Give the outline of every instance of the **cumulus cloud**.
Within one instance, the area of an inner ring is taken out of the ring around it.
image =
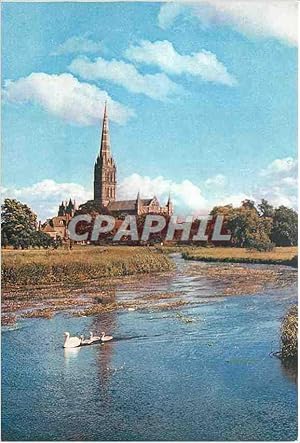
[[[73,60],[69,67],[69,70],[74,73],[87,80],[106,80],[123,87],[133,93],[143,94],[153,99],[164,100],[180,92],[181,88],[175,83],[167,77],[164,73],[148,74],[142,75],[133,65],[123,61],[113,60],[106,60],[100,57],[93,61],[89,60],[86,56]]]
[[[270,201],[275,206],[283,205],[297,209],[297,190],[298,186],[297,184],[298,164],[297,159],[290,157],[281,158],[276,159],[270,163],[267,167],[261,170],[260,174],[263,178],[268,180],[267,185],[263,186],[260,190],[262,197]]]
[[[118,196],[122,199],[135,199],[138,191],[142,198],[152,197],[155,194],[162,204],[166,203],[169,193],[171,193],[172,200],[178,210],[182,210],[195,212],[197,211],[202,212],[206,210],[207,206],[207,201],[203,196],[200,188],[189,180],[184,180],[181,182],[176,182],[161,176],[152,178],[134,173],[126,178],[120,183]]]
[[[28,76],[15,80],[6,80],[4,84],[3,93],[4,100],[11,103],[32,103],[37,104],[50,113],[59,117],[68,122],[80,125],[90,125],[97,124],[102,113],[105,101],[107,101],[109,107],[111,120],[121,124],[125,123],[130,117],[134,116],[134,111],[111,98],[106,91],[100,89],[94,85],[78,81],[74,76],[68,73],[57,74],[33,73]]]
[[[204,184],[206,188],[214,186],[215,192],[213,197],[208,199],[201,187],[189,180],[175,181],[163,176],[152,177],[140,175],[136,173],[126,177],[118,184],[117,198],[121,200],[135,199],[139,191],[142,198],[149,198],[156,195],[162,205],[166,204],[169,193],[175,206],[176,214],[196,215],[207,214],[215,206],[231,204],[235,207],[240,206],[242,201],[246,199],[254,200],[257,205],[263,197],[276,207],[282,205],[296,209],[297,205],[297,179],[294,158],[293,161],[280,162],[270,163],[269,169],[276,169],[277,174],[268,176],[268,183],[262,185],[254,192],[249,193],[243,192],[237,192],[233,194],[226,193],[226,187],[227,179],[221,174],[208,178]],[[87,190],[82,185],[75,183],[59,183],[49,178],[29,186],[16,188],[2,188],[2,198],[15,198],[29,205],[38,215],[41,220],[56,215],[60,202],[70,198],[75,199],[78,205],[93,198],[91,189]]]
[[[240,207],[242,202],[245,200],[252,200],[256,202],[259,202],[255,196],[251,194],[247,194],[242,192],[234,194],[217,197],[216,197],[212,206],[220,206],[231,205],[234,207]]]
[[[177,213],[203,213],[207,212],[208,204],[199,187],[188,180],[184,180],[181,182],[176,182],[161,176],[152,178],[140,175],[135,173],[123,179],[118,186],[118,199],[135,199],[139,191],[142,198],[150,198],[156,195],[162,205],[166,204],[170,192],[173,203],[175,204]],[[46,179],[30,186],[15,188],[2,188],[1,192],[2,198],[14,198],[30,206],[41,220],[55,216],[57,212],[59,204],[69,198],[75,199],[78,205],[93,198],[92,191],[86,189],[81,185],[74,183],[59,183],[50,179]]]
[[[260,190],[260,198],[263,198],[267,200],[276,207],[283,205],[296,210],[297,208],[297,196],[291,189],[287,188],[282,188],[281,186],[277,186],[273,186],[267,187]]]
[[[7,198],[14,198],[28,205],[38,216],[42,221],[50,217],[57,215],[58,205],[63,201],[70,198],[75,199],[77,204],[80,204],[92,198],[92,192],[88,191],[81,185],[74,183],[58,183],[55,181],[48,178],[30,186],[15,188],[2,188],[1,193],[2,199]]]
[[[200,78],[202,80],[220,83],[231,86],[237,83],[233,76],[229,74],[226,67],[217,59],[216,55],[209,51],[204,50],[188,55],[180,55],[175,49],[172,43],[166,40],[153,42],[144,40],[137,46],[131,45],[125,52],[125,56],[129,59],[139,63],[156,66],[169,74],[177,75],[181,75],[185,74]]]
[[[297,2],[290,0],[273,0],[269,1],[247,0],[238,1],[210,0],[202,0],[201,3],[192,3],[185,1],[179,3],[186,5],[186,11],[199,19],[202,25],[206,26],[221,25],[227,25],[232,27],[237,31],[246,35],[267,38],[272,37],[292,46],[296,46],[298,41],[297,32]],[[182,8],[176,8],[170,4],[163,4],[160,11],[158,18],[159,25],[163,28],[172,24],[178,15],[184,12]]]
[[[261,175],[267,177],[276,175],[276,179],[279,176],[284,176],[288,174],[288,175],[295,176],[296,173],[297,175],[297,160],[291,157],[287,157],[280,159],[276,159],[269,164],[266,168],[261,171]]]
[[[85,36],[74,36],[69,38],[58,46],[55,51],[50,54],[54,56],[76,53],[95,53],[100,51],[104,48],[102,42],[96,42],[84,35]]]

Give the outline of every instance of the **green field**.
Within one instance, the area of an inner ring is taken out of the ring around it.
[[[129,275],[167,271],[173,268],[171,260],[167,256],[147,247],[136,247],[120,246],[106,247],[78,246],[70,250],[2,250],[2,282],[3,286],[49,284],[59,282],[71,283],[107,277],[113,277]]]
[[[297,247],[277,247],[273,250],[268,252],[259,252],[254,250],[250,250],[242,248],[212,247],[210,248],[200,247],[198,248],[192,248],[183,252],[182,255],[186,260],[193,260],[209,262],[221,262],[265,264],[282,264],[286,265],[297,266],[297,261],[295,257],[297,254]]]

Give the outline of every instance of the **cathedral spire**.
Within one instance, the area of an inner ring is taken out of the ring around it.
[[[171,192],[169,191],[168,199],[167,204],[167,205],[171,204]]]
[[[96,160],[94,168],[94,200],[100,202],[102,206],[107,206],[111,201],[115,201],[116,197],[116,166],[110,150],[109,128],[108,123],[107,104],[105,101],[102,129],[100,152]]]
[[[105,101],[104,111],[102,129],[101,143],[100,150],[100,156],[102,157],[106,157],[106,158],[110,157],[110,148],[109,127],[108,123],[107,106],[107,102]]]

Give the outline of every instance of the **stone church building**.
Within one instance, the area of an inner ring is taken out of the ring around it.
[[[107,208],[109,212],[117,217],[124,214],[137,215],[146,214],[150,213],[154,214],[173,215],[173,207],[170,196],[166,205],[167,206],[161,206],[158,200],[155,196],[145,199],[141,198],[139,192],[135,200],[116,200],[117,176],[117,170],[116,165],[111,153],[107,108],[105,104],[104,111],[100,151],[95,163],[94,170],[94,201],[100,205]]]
[[[116,200],[117,176],[117,170],[116,165],[111,153],[107,108],[105,104],[104,112],[100,148],[94,167],[94,199],[86,203],[93,203],[96,207],[108,209],[107,212],[118,218],[122,218],[126,215],[135,215],[152,214],[173,215],[173,205],[170,196],[165,206],[161,206],[159,201],[155,196],[145,199],[140,197],[140,193],[138,193],[136,198],[132,200]],[[70,220],[74,215],[77,209],[75,202],[71,200],[62,202],[59,207],[57,216],[47,220],[40,229],[54,238],[67,238],[67,227]]]

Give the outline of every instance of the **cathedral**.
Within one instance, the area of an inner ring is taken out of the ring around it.
[[[107,108],[105,103],[100,149],[99,155],[97,157],[94,168],[94,201],[101,206],[107,208],[108,212],[111,213],[117,217],[126,214],[133,215],[152,214],[173,215],[173,205],[169,196],[166,206],[161,206],[158,200],[155,196],[145,199],[141,198],[139,192],[135,200],[116,200],[117,174],[117,170],[116,165],[111,153],[108,121]]]
[[[145,199],[141,197],[139,192],[134,200],[116,200],[117,176],[117,170],[116,165],[111,153],[108,121],[107,108],[105,104],[104,112],[100,148],[94,167],[94,199],[86,203],[98,208],[106,209],[109,214],[111,214],[117,218],[121,218],[127,215],[159,214],[169,216],[173,214],[173,205],[169,196],[166,206],[161,206],[158,200],[155,196]],[[70,220],[75,214],[77,209],[75,201],[70,200],[62,202],[59,207],[57,216],[47,220],[40,228],[44,232],[54,238],[67,238],[67,227]]]

